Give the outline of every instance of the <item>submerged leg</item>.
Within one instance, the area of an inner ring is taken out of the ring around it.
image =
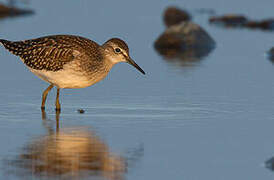
[[[41,109],[44,110],[45,108],[45,104],[47,97],[48,93],[53,87],[52,83],[47,89],[43,92],[42,99]]]
[[[56,111],[56,133],[59,133],[59,123],[60,115],[60,111]]]
[[[56,111],[60,111],[61,109],[60,103],[59,100],[60,88],[57,88],[56,102]]]
[[[42,113],[42,120],[47,120],[47,116],[45,110],[43,109],[41,109]]]

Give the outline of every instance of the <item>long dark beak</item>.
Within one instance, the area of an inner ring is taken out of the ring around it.
[[[127,59],[127,60],[129,64],[131,64],[133,66],[143,74],[145,74],[145,72],[141,69],[143,68],[141,68],[130,58]]]

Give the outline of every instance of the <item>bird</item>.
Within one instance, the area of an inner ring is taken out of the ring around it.
[[[54,86],[57,88],[56,101],[55,100],[56,111],[60,111],[61,107],[59,97],[60,93],[60,89],[67,89],[84,88],[92,85],[104,79],[114,65],[120,62],[125,62],[132,65],[143,74],[145,74],[144,70],[139,66],[136,63],[129,55],[129,47],[124,40],[117,38],[111,38],[101,45],[100,45],[94,41],[87,38],[75,35],[50,35],[37,38],[20,41],[11,41],[3,39],[0,39],[0,43],[10,52],[15,55],[20,57],[21,61],[25,64],[30,71],[41,79],[49,83],[49,87],[43,91],[42,98],[41,109],[45,111],[45,105],[48,93]]]

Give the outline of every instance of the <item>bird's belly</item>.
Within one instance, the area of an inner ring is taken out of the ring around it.
[[[37,70],[29,68],[31,72],[32,72],[36,75],[43,80],[52,84],[60,88],[84,88],[92,85],[99,81],[98,79],[90,78],[86,76],[84,75],[86,74],[77,71],[69,70],[65,70],[53,71]]]

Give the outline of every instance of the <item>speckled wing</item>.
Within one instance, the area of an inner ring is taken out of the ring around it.
[[[94,42],[84,38],[76,36],[66,35],[57,35],[55,36],[48,36],[35,39],[28,40],[22,41],[16,41],[14,42],[0,39],[0,41],[4,46],[8,50],[15,55],[19,56],[28,67],[38,70],[57,71],[62,69],[64,65],[74,60],[76,55],[85,54],[85,53],[82,49],[83,44],[94,43]],[[95,42],[94,46],[98,46]]]

